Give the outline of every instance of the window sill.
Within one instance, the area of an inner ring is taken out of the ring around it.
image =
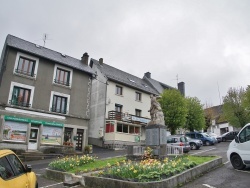
[[[35,75],[34,77],[30,76],[24,74],[14,73],[14,75],[25,78],[32,80],[36,80],[36,79]]]
[[[71,89],[71,85],[69,86],[64,85],[53,82],[53,86],[54,85],[65,88],[70,89]]]

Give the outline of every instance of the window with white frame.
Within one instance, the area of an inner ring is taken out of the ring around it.
[[[18,51],[16,58],[14,69],[14,74],[27,76],[32,78],[36,78],[38,68],[39,60],[38,58],[32,56],[19,52]]]
[[[54,72],[53,83],[57,83],[56,84],[65,86],[70,87],[72,82],[72,77],[73,71],[72,69],[57,65],[55,65]]]
[[[33,98],[34,92],[34,87],[32,86],[26,85],[19,83],[15,82],[11,82],[11,84],[8,101],[10,102],[7,102],[11,105],[26,107],[31,107],[32,105]]]
[[[117,86],[116,84],[116,89],[115,94],[118,95],[122,95],[123,91],[122,93],[123,88],[121,86]]]
[[[135,109],[135,115],[140,117],[141,115],[141,110],[137,109]]]
[[[141,101],[141,93],[137,92],[135,92],[135,100],[137,101]]]
[[[53,112],[64,114],[68,114],[69,109],[70,95],[60,93],[52,91],[51,94],[50,107],[50,111]]]

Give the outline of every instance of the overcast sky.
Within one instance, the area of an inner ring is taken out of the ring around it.
[[[46,32],[48,37],[45,47],[76,58],[80,59],[84,52],[88,52],[91,58],[98,59],[103,58],[105,63],[136,76],[142,78],[145,72],[151,72],[151,77],[173,87],[177,87],[177,80],[185,82],[186,96],[197,97],[202,103],[211,106],[219,105],[230,87],[246,87],[250,80],[250,0],[244,0],[87,0],[36,0],[0,0],[0,49],[2,50],[7,33],[37,44],[43,45],[43,36]]]

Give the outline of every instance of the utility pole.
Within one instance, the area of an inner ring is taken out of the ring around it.
[[[45,33],[43,36],[43,39],[44,43],[43,47],[45,47],[45,44],[48,37],[48,34]]]

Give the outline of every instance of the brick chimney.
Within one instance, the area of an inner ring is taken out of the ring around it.
[[[150,78],[151,78],[151,73],[150,72],[146,72],[144,75],[145,77]]]
[[[88,65],[88,60],[89,56],[87,52],[85,52],[81,58],[81,62],[86,65]]]
[[[100,58],[99,60],[99,64],[102,65],[103,65],[103,58]]]

